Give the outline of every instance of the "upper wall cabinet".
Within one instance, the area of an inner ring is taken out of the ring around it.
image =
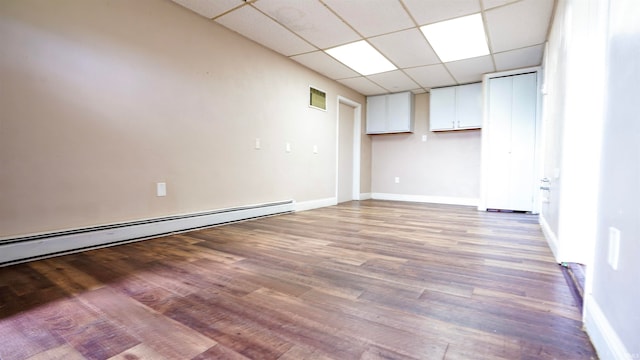
[[[431,89],[430,94],[430,131],[443,131],[473,129],[478,129],[482,127],[482,83],[475,83],[473,84]]]
[[[367,109],[366,134],[373,134],[398,133],[409,132],[413,132],[414,122],[413,110],[414,106],[414,95],[410,92],[403,92],[394,94],[371,96],[367,97]]]

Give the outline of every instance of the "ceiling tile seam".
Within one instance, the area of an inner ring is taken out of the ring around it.
[[[445,69],[447,72],[451,77],[455,81],[456,85],[460,85],[460,82],[453,74],[449,69],[447,65],[449,63],[445,63],[443,62],[442,64]]]
[[[412,29],[412,27],[405,28],[400,30],[394,31],[388,33],[375,35],[375,36],[366,37],[362,34],[353,26],[347,21],[343,18],[332,8],[322,0],[317,0],[321,3],[331,12],[339,19],[356,33],[362,39],[355,41],[349,43],[353,43],[364,40],[372,47],[377,51],[386,59],[395,66],[397,70],[402,70],[400,66],[386,56],[385,56],[383,52],[370,41],[370,39],[375,37],[382,36]],[[343,46],[341,45],[337,45],[333,47]],[[380,86],[386,90],[389,90],[382,86]],[[412,16],[407,12],[410,18]],[[415,84],[415,80],[411,79],[414,82]],[[365,78],[369,78],[366,75]],[[406,9],[402,8],[406,11]],[[371,79],[368,80],[372,81]]]
[[[346,20],[339,15],[339,13],[332,8],[322,0],[317,0],[321,3],[331,12],[339,19],[350,28],[359,36],[364,40],[368,40],[368,39],[387,35],[396,33],[414,28],[410,26],[402,29],[391,31],[370,36],[365,36],[361,33],[353,26]],[[403,5],[403,8],[414,24],[415,25],[413,18]],[[340,46],[339,44],[335,46]]]
[[[398,0],[400,4],[405,11],[406,12],[413,23],[415,27],[415,28],[419,28],[419,26],[420,26],[411,12],[406,5],[403,0]]]
[[[485,11],[492,11],[498,9],[504,8],[518,3],[521,2],[526,1],[524,0],[515,0],[504,4],[492,7],[488,9],[486,9],[482,5],[482,9]],[[482,1],[484,0],[480,0]],[[481,4],[483,5],[485,4]]]
[[[381,50],[373,44],[371,43],[370,38],[380,36],[387,35],[385,34],[379,34],[375,36],[366,37],[347,21],[343,18],[332,8],[322,0],[317,0],[322,4],[341,21],[354,31],[361,39],[349,43],[354,43],[360,41],[365,41],[372,47],[382,55],[386,59],[396,67],[396,70],[398,70],[406,76],[416,85],[421,88],[418,82],[406,73],[400,66],[383,54]],[[391,90],[375,81],[367,76],[363,75],[363,77],[385,90],[389,93],[394,93]],[[389,33],[395,33],[400,31],[404,31],[413,28],[408,26],[408,28],[396,31]],[[410,18],[412,16],[407,12]],[[334,47],[341,46],[342,45],[338,45]],[[403,5],[403,9],[406,10]]]
[[[413,81],[414,84],[418,86],[418,88],[423,90],[426,91],[426,89],[417,81],[411,76],[405,72],[405,69],[399,69],[400,71],[412,81]]]
[[[440,64],[443,64],[442,60],[438,54],[433,49],[433,47],[424,34],[420,29],[420,26],[415,18],[404,2],[403,0],[398,0],[400,4],[405,11],[408,15],[415,27],[418,31],[427,44],[431,49],[439,61]],[[400,70],[407,76],[415,83],[419,85],[419,89],[423,90],[424,92],[429,93],[429,89],[420,85],[421,84],[408,74],[404,70],[414,68],[425,66],[436,65],[439,63],[435,63],[433,64],[421,65],[413,67],[406,67]]]
[[[541,43],[537,43],[532,45],[529,45],[517,48],[513,48],[506,50],[498,52],[493,53],[493,55],[495,55],[507,53],[514,51],[527,49],[532,48],[543,45],[546,43],[546,39],[545,41]]]
[[[384,86],[370,78],[370,77],[362,75],[363,76],[348,77],[344,78],[334,79],[337,81],[344,80],[361,78],[361,77],[366,79],[370,81],[381,88],[387,91],[387,93],[394,93],[393,91]],[[394,71],[400,71],[412,81],[417,87],[413,88],[413,90],[418,89],[420,89],[426,92],[428,91],[427,89],[423,87],[412,77],[408,74],[402,69],[399,68],[398,70],[391,70]],[[382,73],[377,73],[380,74],[386,73],[384,72]],[[373,74],[373,75],[377,75],[378,74]]]
[[[268,14],[262,11],[253,4],[259,0],[253,0],[245,4],[250,6],[257,11],[265,16],[272,21],[277,25],[281,27],[308,44],[317,50],[321,50],[320,48],[306,39],[290,29],[290,28],[286,26],[282,23]],[[293,56],[299,56],[297,55],[308,54],[316,51],[309,51],[298,54],[288,55],[284,55],[290,58]]]
[[[491,60],[494,72],[496,71],[498,67],[497,66],[494,55],[495,55],[491,38],[488,29],[488,21],[486,17],[486,11],[484,6],[484,2],[483,0],[479,0],[481,9],[481,16],[483,24],[485,35],[485,39],[487,43],[487,45],[489,49],[489,53]]]
[[[386,93],[393,93],[387,87],[383,86],[377,82],[370,78],[366,76],[362,76],[366,79],[374,84],[378,86],[386,91]]]
[[[245,6],[251,5],[251,3],[257,0],[252,0],[254,1],[249,2],[245,2],[228,10],[209,19],[215,21],[219,18],[239,9]]]
[[[555,18],[557,14],[558,2],[558,0],[553,0],[552,10],[551,13],[547,28],[547,30],[545,38],[545,43],[548,41],[551,33]]]

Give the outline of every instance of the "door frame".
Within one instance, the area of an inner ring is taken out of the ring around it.
[[[532,182],[533,190],[532,188],[533,198],[532,213],[539,214],[541,207],[541,200],[539,187],[543,174],[543,140],[542,105],[541,91],[542,73],[541,66],[533,67],[487,74],[483,75],[483,126],[481,132],[481,165],[480,188],[480,199],[477,207],[479,211],[487,211],[488,173],[489,164],[488,147],[488,142],[490,138],[489,99],[489,81],[494,78],[518,75],[535,72],[537,81],[536,102],[536,126],[534,157],[534,171],[535,177]]]
[[[336,116],[336,158],[335,197],[335,203],[338,204],[339,169],[340,141],[339,142],[340,114],[340,103],[354,108],[353,127],[354,138],[353,139],[353,146],[352,193],[351,200],[360,200],[361,164],[361,136],[362,127],[361,122],[362,104],[342,96],[338,95],[337,99]]]

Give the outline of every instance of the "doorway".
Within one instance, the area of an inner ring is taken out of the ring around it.
[[[338,203],[360,199],[360,158],[361,114],[361,104],[346,98],[338,96],[337,113],[337,147],[336,190],[336,202]]]

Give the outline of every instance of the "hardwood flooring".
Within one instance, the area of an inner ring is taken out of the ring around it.
[[[543,239],[535,216],[511,213],[486,213],[467,207],[369,200],[286,215],[260,219],[60,257],[0,268],[0,360],[44,359],[456,359],[593,359],[597,357],[582,328],[581,314],[559,268]]]

